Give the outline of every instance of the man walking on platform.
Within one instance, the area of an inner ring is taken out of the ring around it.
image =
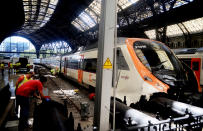
[[[20,112],[20,116],[18,129],[19,131],[23,131],[24,129],[28,127],[28,123],[27,123],[29,115],[29,108],[30,104],[29,97],[34,96],[32,95],[36,95],[36,92],[40,93],[38,94],[40,95],[35,97],[37,97],[42,99],[43,97],[44,99],[44,95],[42,91],[43,87],[43,85],[47,80],[47,78],[43,76],[41,76],[39,80],[30,80],[21,85],[18,89],[17,87],[16,93],[16,97],[19,104],[21,108]]]

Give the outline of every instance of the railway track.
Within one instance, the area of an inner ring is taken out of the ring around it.
[[[66,99],[68,103],[65,103],[69,105],[69,106],[73,106],[79,113],[81,111],[78,101],[78,100],[71,99],[65,92],[64,89],[60,88],[53,79],[54,78],[49,78],[53,84],[54,86],[55,84],[55,88],[56,86],[61,93],[57,95],[59,95],[60,98],[61,96],[60,95],[64,96],[63,97],[62,100],[66,101]]]
[[[78,125],[78,123],[80,123],[82,128],[88,130],[90,130],[88,128],[93,124],[94,108],[94,102],[88,99],[88,91],[73,82],[69,83],[69,81],[61,79],[62,78],[57,77],[53,77],[50,73],[46,68],[40,66],[39,69],[38,73],[47,77],[47,83],[44,85],[48,88],[49,92],[49,96],[50,96],[52,100],[56,101],[66,106],[67,108],[67,114],[70,114],[71,111],[75,121],[75,130]],[[81,113],[84,111],[83,104],[88,107],[86,110],[87,112],[84,118],[84,113]],[[69,93],[71,92],[72,94]]]

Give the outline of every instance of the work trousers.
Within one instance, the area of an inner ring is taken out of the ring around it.
[[[29,105],[30,102],[29,97],[26,97],[17,95],[16,97],[17,99],[18,104],[19,104],[21,109],[20,110],[20,116],[18,130],[21,131],[22,131],[26,128],[28,128],[28,124],[29,112],[29,107],[30,103]]]
[[[3,77],[4,75],[4,69],[1,69],[2,75]]]

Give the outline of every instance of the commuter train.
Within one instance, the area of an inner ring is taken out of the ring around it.
[[[192,70],[194,70],[195,73],[198,81],[199,82],[201,87],[203,87],[203,70],[202,72],[203,68],[203,48],[195,49],[194,48],[192,49],[188,48],[190,49],[185,49],[185,51],[180,51],[182,50],[178,51],[177,49],[176,53],[177,51],[176,55],[179,59],[180,60],[187,64]],[[199,92],[202,92],[202,88],[198,88]]]
[[[118,82],[116,92],[116,97],[123,100],[125,95],[127,99],[127,104],[134,103],[140,100],[140,97],[144,95],[148,99],[155,93],[164,92],[162,93],[177,94],[181,91],[182,92],[196,92],[199,86],[194,73],[189,67],[184,64],[182,64],[171,50],[161,42],[146,39],[136,38],[118,38],[117,43],[117,53],[116,51],[117,59],[117,67],[119,76],[118,77]],[[61,73],[70,78],[87,87],[92,88],[96,87],[96,78],[97,56],[97,49],[91,49],[89,50],[77,52],[73,54],[62,56],[60,65]]]
[[[61,60],[60,62],[61,56],[51,56],[53,57],[49,57],[41,59],[36,59],[35,62],[37,63],[41,63],[45,65],[47,67],[51,69],[56,69],[56,70],[60,68],[60,64]]]

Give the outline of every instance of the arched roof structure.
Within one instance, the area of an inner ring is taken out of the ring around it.
[[[0,24],[0,31],[6,32],[0,34],[1,41],[5,38],[11,35],[15,35],[22,36],[30,40],[35,46],[37,50],[40,50],[41,46],[46,43],[50,43],[57,40],[62,41],[68,42],[73,50],[80,46],[84,46],[92,42],[97,41],[98,37],[98,25],[100,18],[101,0],[14,0],[16,1],[8,0],[2,0],[3,2],[2,6],[10,7],[8,12],[2,10],[0,16],[4,20],[4,23]],[[155,28],[160,28],[164,26],[182,23],[189,20],[201,18],[203,17],[201,10],[203,6],[202,0],[118,0],[118,36],[139,37],[147,37],[146,31],[149,31]],[[3,11],[6,14],[2,14]]]

